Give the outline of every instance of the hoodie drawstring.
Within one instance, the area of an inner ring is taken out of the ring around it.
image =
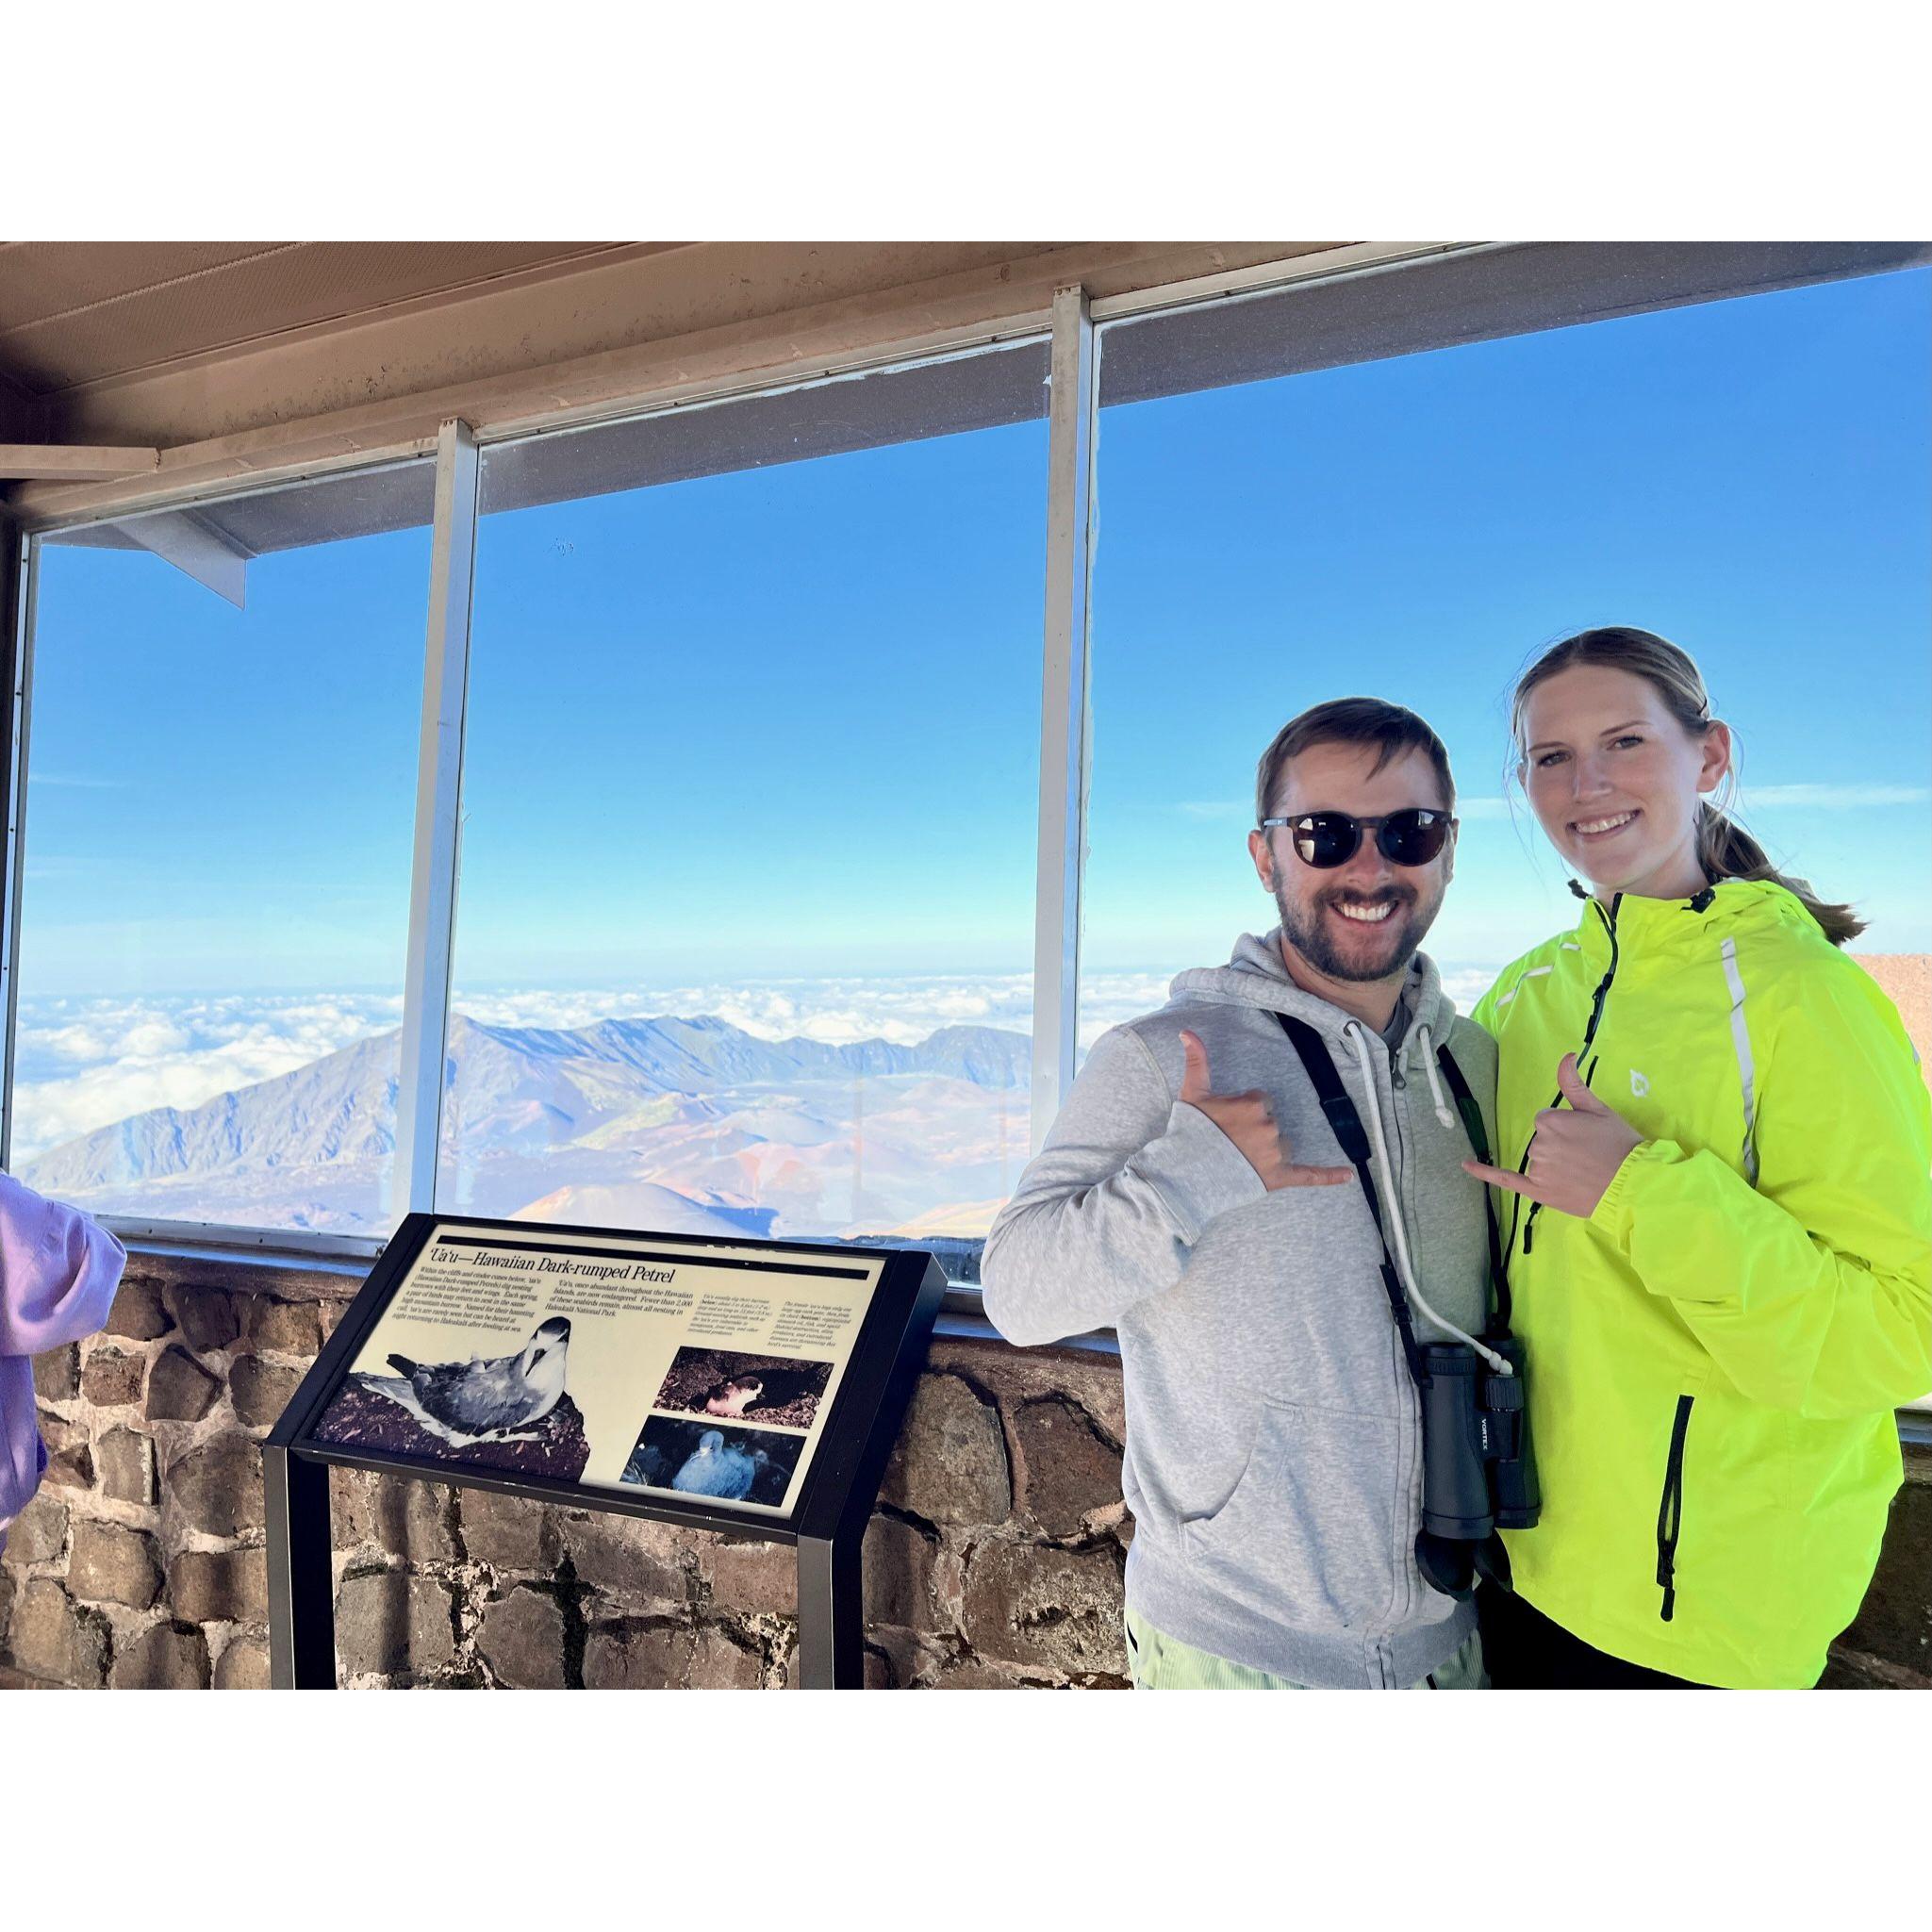
[[[1420,1024],[1416,1030],[1420,1039],[1424,1063],[1437,1120],[1444,1129],[1454,1131],[1457,1123],[1446,1103],[1439,1076],[1435,1048],[1428,1025]]]
[[[1514,1372],[1505,1358],[1432,1309],[1420,1291],[1409,1247],[1404,1218],[1381,1122],[1371,1054],[1366,1043],[1366,1032],[1360,1022],[1350,1019],[1343,1029],[1355,1053],[1368,1102],[1368,1124],[1374,1142],[1375,1157],[1389,1183],[1383,1191],[1398,1275],[1412,1303],[1442,1330],[1471,1346],[1498,1375],[1507,1376]],[[1433,1068],[1433,1055],[1428,1064]]]

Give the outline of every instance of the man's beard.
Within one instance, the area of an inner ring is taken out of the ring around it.
[[[1308,909],[1313,917],[1305,924],[1278,883],[1274,895],[1284,938],[1318,973],[1344,983],[1370,983],[1385,979],[1406,968],[1427,933],[1440,906],[1440,899],[1424,910],[1415,892],[1394,889],[1371,895],[1342,892],[1318,894]],[[1380,939],[1389,928],[1396,929],[1393,948],[1375,965],[1346,958],[1330,941],[1325,923],[1328,905],[1342,898],[1358,904],[1391,903],[1394,908],[1383,927],[1363,929]]]

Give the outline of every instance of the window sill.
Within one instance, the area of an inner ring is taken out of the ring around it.
[[[232,1271],[236,1289],[286,1300],[349,1301],[361,1289],[384,1244],[367,1244],[374,1251],[365,1255],[332,1253],[279,1245],[276,1235],[270,1231],[233,1230],[233,1238],[215,1238],[215,1230],[199,1227],[163,1233],[153,1224],[116,1226],[110,1216],[103,1218],[128,1248],[130,1273],[169,1283],[206,1285],[210,1270]],[[978,1282],[949,1282],[934,1329],[937,1337],[1011,1346],[984,1316]],[[1117,1358],[1119,1345],[1110,1329],[1065,1339],[1052,1346]]]
[[[209,1285],[210,1273],[236,1274],[242,1279],[221,1284],[238,1291],[286,1300],[348,1302],[361,1289],[376,1257],[340,1256],[273,1247],[270,1245],[164,1239],[115,1230],[128,1252],[127,1273],[168,1285]]]

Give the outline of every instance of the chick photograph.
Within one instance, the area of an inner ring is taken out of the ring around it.
[[[682,1493],[702,1498],[781,1506],[804,1444],[805,1438],[652,1414],[647,1420],[619,1479],[623,1482]]]
[[[504,1468],[574,1481],[580,1478],[590,1452],[582,1414],[566,1387],[570,1323],[553,1316],[537,1327],[520,1349],[505,1356],[429,1362],[393,1352],[386,1358],[393,1375],[353,1370],[314,1431],[317,1439],[340,1445]]]
[[[681,1411],[728,1419],[807,1428],[814,1424],[832,1372],[833,1363],[685,1346],[679,1349],[652,1405],[654,1409]]]

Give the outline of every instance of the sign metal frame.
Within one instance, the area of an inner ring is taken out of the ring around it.
[[[337,1680],[328,1469],[339,1466],[498,1492],[539,1501],[796,1545],[798,1566],[798,1645],[794,1688],[860,1688],[865,1675],[861,1544],[884,1469],[916,1385],[946,1286],[942,1264],[922,1250],[720,1238],[417,1213],[405,1217],[263,1445],[268,1549],[271,1679],[273,1689],[333,1688]],[[653,1491],[626,1492],[461,1461],[341,1447],[312,1435],[421,1253],[437,1232],[457,1230],[514,1234],[520,1242],[605,1240],[629,1244],[664,1240],[685,1248],[751,1248],[823,1263],[840,1257],[882,1264],[794,1503],[787,1513],[753,1516],[700,1499]]]

